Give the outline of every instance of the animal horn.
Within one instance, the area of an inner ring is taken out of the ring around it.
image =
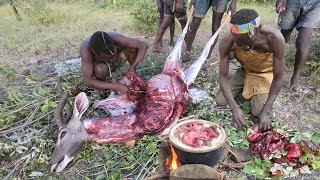
[[[61,100],[57,106],[54,112],[54,116],[58,127],[60,131],[63,128],[64,124],[62,120],[62,111],[65,105],[67,108],[67,120],[68,122],[72,115],[72,109],[69,103],[67,103],[68,97],[68,95],[63,91],[62,86],[62,78],[63,77],[59,76],[57,83],[55,87],[55,92],[60,95],[61,99]]]

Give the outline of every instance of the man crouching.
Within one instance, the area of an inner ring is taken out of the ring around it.
[[[130,38],[118,33],[114,32],[110,32],[96,31],[90,38],[86,38],[81,44],[80,48],[81,64],[81,70],[84,82],[87,86],[98,89],[109,89],[114,90],[121,93],[125,93],[128,91],[128,87],[122,84],[118,83],[111,83],[106,81],[106,78],[112,76],[112,73],[118,70],[122,65],[128,61],[130,65],[129,70],[128,68],[127,73],[135,73],[137,65],[144,57],[148,49],[148,45],[145,43],[136,39]]]
[[[240,129],[246,126],[244,114],[236,103],[234,98],[241,95],[246,99],[251,99],[252,115],[259,118],[259,130],[266,130],[271,128],[271,122],[268,115],[272,109],[272,106],[281,89],[285,64],[284,58],[285,46],[285,41],[279,30],[269,27],[262,27],[260,23],[260,18],[258,13],[252,9],[241,9],[232,16],[230,23],[232,24],[231,33],[222,40],[219,46],[220,57],[219,74],[220,91],[217,93],[216,100],[218,105],[224,105],[229,104],[231,108],[233,116],[233,124],[236,128]],[[232,78],[228,79],[230,53],[233,52],[236,60],[243,66],[236,71]]]

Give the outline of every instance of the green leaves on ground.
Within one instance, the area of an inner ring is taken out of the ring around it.
[[[270,169],[271,165],[271,161],[267,160],[261,160],[260,158],[256,157],[254,157],[251,163],[246,165],[244,169],[242,171],[245,173],[254,175],[258,178],[266,178],[270,176],[269,172],[267,171]]]

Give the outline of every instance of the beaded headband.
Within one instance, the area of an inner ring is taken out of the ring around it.
[[[235,24],[232,25],[231,32],[237,34],[244,34],[249,33],[254,34],[254,28],[256,28],[260,26],[261,24],[259,15],[257,18],[248,23],[239,25]]]

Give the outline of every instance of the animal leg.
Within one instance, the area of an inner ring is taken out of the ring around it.
[[[144,131],[137,122],[137,118],[135,114],[128,114],[130,115],[125,115],[114,117],[99,118],[93,119],[88,119],[84,120],[84,126],[87,131],[89,135],[89,139],[95,142],[100,143],[123,142],[138,138],[139,136],[143,135]]]
[[[96,108],[100,108],[104,110],[104,111],[112,116],[118,116],[127,114],[131,114],[136,107],[137,102],[135,101],[137,100],[129,100],[126,94],[121,94],[123,95],[117,95],[111,96],[103,100],[94,103],[93,107]]]
[[[189,86],[193,83],[197,76],[201,68],[201,67],[205,61],[210,51],[210,49],[215,40],[222,29],[226,23],[227,22],[230,20],[230,16],[228,14],[227,16],[222,24],[214,34],[209,40],[206,45],[202,53],[198,59],[186,70],[184,71],[185,77],[185,81],[188,86]]]

